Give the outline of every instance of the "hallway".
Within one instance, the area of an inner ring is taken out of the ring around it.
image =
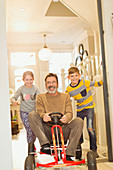
[[[13,170],[24,170],[24,162],[27,155],[27,148],[26,135],[25,129],[21,129],[19,134],[17,135],[12,136],[12,147],[13,153],[12,151],[13,155]],[[101,146],[98,146],[99,159],[98,157],[97,162],[97,169],[100,170],[112,170],[113,168],[113,162],[111,162],[111,163],[107,161],[107,159],[106,148]],[[83,158],[86,158],[86,154],[88,150],[89,147],[88,146],[89,144],[87,140],[86,139],[82,147],[83,149]],[[73,167],[72,166],[71,169],[82,170],[83,168],[83,170],[87,170],[88,169],[86,165],[85,166]],[[70,169],[71,168],[70,167],[63,167],[61,168],[57,168],[57,170],[66,170]],[[37,148],[38,152],[39,150],[39,146],[38,148],[39,144],[37,139],[35,143],[35,144]],[[47,168],[52,170],[54,169],[52,168]]]

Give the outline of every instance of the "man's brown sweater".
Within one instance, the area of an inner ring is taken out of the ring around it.
[[[66,115],[68,119],[68,122],[72,119],[73,115],[72,108],[71,99],[70,101],[70,96],[67,94],[63,93],[59,93],[55,96],[53,96],[47,93],[43,93],[45,94],[40,94],[37,96],[36,105],[36,110],[37,112],[40,116],[41,117],[43,118],[43,115],[46,113],[54,112],[58,112],[62,113]]]

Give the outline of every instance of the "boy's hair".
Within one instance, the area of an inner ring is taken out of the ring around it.
[[[22,77],[23,82],[24,80],[27,75],[30,75],[34,81],[34,75],[31,71],[27,71],[23,73],[23,79]]]
[[[53,73],[48,73],[50,74],[47,74],[45,78],[45,83],[48,77],[55,77],[57,81],[57,85],[58,83],[58,79],[57,75]]]
[[[75,73],[78,73],[79,75],[79,69],[76,67],[70,67],[68,70],[68,75]]]

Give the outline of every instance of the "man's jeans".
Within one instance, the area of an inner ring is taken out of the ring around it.
[[[87,129],[89,134],[90,142],[90,150],[96,151],[97,150],[96,139],[95,130],[93,126],[94,112],[94,108],[90,108],[92,109],[85,109],[79,112],[77,112],[77,117],[79,117],[84,120],[85,116],[87,120]],[[82,134],[80,139],[80,143],[83,143],[83,134]]]

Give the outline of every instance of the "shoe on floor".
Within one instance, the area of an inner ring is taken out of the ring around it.
[[[73,156],[67,155],[66,156],[66,161],[74,161],[70,158]]]
[[[43,153],[51,155],[51,153],[50,144],[46,144],[42,145],[42,146],[40,150],[41,153]]]

